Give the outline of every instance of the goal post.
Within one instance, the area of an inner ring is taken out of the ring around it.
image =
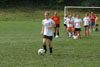
[[[97,8],[95,9],[100,9],[100,7],[90,7],[78,6],[64,6],[64,16],[68,15],[68,9],[74,9],[72,8],[76,9],[74,8],[79,9],[77,8],[82,9],[84,9],[82,8],[87,9],[93,9]]]

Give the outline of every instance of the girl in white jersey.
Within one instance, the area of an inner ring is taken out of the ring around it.
[[[67,18],[67,14],[64,18],[64,33],[66,31],[67,25],[66,25],[68,17]]]
[[[73,36],[74,35],[73,28],[74,24],[74,20],[72,20],[72,16],[70,16],[72,15],[68,16],[67,23],[67,28],[69,37]]]
[[[79,35],[79,39],[81,39],[81,35],[80,30],[81,32],[81,26],[82,20],[81,20],[79,15],[77,15],[77,20],[76,18],[74,22],[75,30],[75,36],[77,36],[77,31]]]
[[[50,49],[50,54],[52,54],[52,48],[51,44],[53,37],[52,38],[53,34],[53,29],[55,26],[55,24],[53,20],[49,18],[49,14],[47,10],[44,14],[45,16],[45,18],[42,22],[42,28],[41,35],[43,35],[43,47],[45,51],[45,54],[47,50],[46,46],[46,42],[48,39],[49,51]]]
[[[88,14],[85,14],[85,17],[83,18],[85,31],[85,36],[88,35],[89,37],[89,28],[90,20]]]

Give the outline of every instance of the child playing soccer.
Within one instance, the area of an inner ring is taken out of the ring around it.
[[[72,20],[72,16],[70,15],[69,17],[68,15],[67,24],[68,36],[70,37],[74,35],[74,31],[73,33],[74,30],[73,27],[74,25],[74,21]]]
[[[59,32],[60,22],[60,18],[57,14],[57,12],[54,12],[54,17],[53,15],[51,19],[55,22],[56,26],[54,29],[54,37],[58,38],[59,36]],[[57,34],[56,35],[56,33],[57,33]]]
[[[83,20],[84,22],[85,34],[86,37],[88,35],[89,37],[89,28],[90,20],[87,13],[86,15],[85,13],[85,16]]]
[[[42,22],[42,28],[41,35],[43,35],[43,47],[45,51],[45,54],[47,50],[46,45],[46,41],[48,40],[49,49],[50,51],[50,56],[52,53],[52,48],[51,44],[53,37],[52,38],[53,33],[53,29],[55,26],[55,24],[53,20],[49,18],[49,14],[47,10],[44,14],[45,18]]]
[[[79,39],[81,39],[81,32],[80,34],[81,29],[81,25],[82,21],[79,15],[77,15],[77,20],[76,18],[74,22],[75,30],[75,36],[77,36],[77,31],[79,34]]]

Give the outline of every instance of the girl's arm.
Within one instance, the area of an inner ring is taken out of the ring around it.
[[[42,25],[42,29],[40,34],[43,35],[44,29],[44,25]]]
[[[54,26],[48,26],[48,29],[51,29],[56,27],[56,24],[52,25]]]

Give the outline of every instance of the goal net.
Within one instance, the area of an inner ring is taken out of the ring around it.
[[[89,12],[99,13],[100,11],[100,7],[89,7],[77,6],[64,6],[64,16],[75,13],[76,14],[81,13],[85,14],[83,13],[91,13]]]

